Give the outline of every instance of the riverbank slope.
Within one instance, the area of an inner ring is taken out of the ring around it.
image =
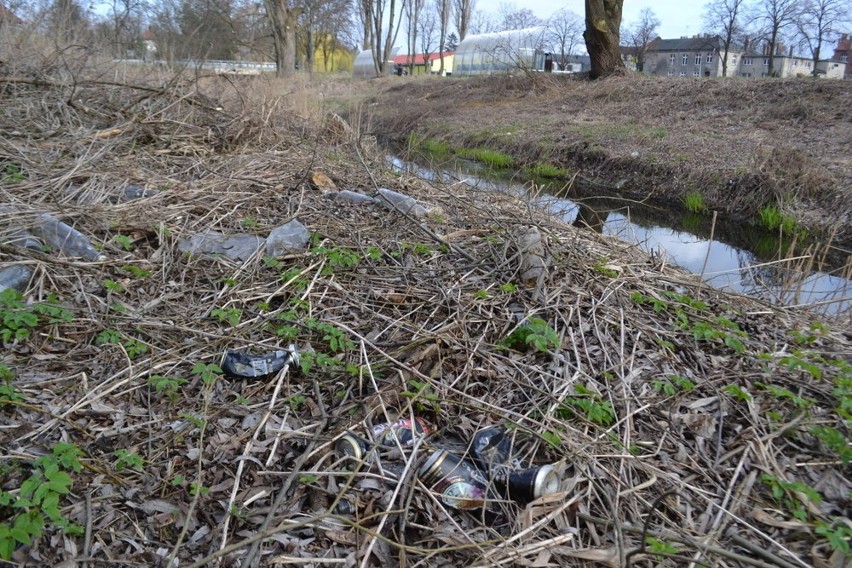
[[[850,534],[849,413],[852,406],[849,317],[822,317],[713,289],[692,275],[617,239],[567,225],[513,195],[394,172],[373,140],[328,114],[321,92],[357,100],[368,83],[178,75],[154,67],[132,74],[96,64],[27,74],[27,68],[0,69],[0,268],[26,271],[19,290],[0,294],[0,455],[0,554],[20,565],[265,566],[280,564],[363,566],[625,566],[638,559],[678,567],[694,558],[706,566],[843,565]],[[516,458],[533,466],[554,465],[559,491],[533,503],[501,498],[502,483],[489,487],[486,516],[473,490],[464,495],[419,473],[433,453],[492,425],[506,429]],[[428,422],[431,436],[409,448],[385,447],[363,462],[347,461],[334,447],[348,431],[369,439],[382,425],[415,415]],[[225,354],[269,355],[293,344],[301,359],[289,369],[248,378],[223,371]],[[20,233],[43,226],[48,212],[89,238],[96,251],[88,260],[62,254],[64,242]],[[298,221],[309,238],[287,250],[266,247],[265,240],[290,221]],[[399,211],[378,197],[380,187],[406,194],[420,205]],[[222,239],[238,236],[242,247],[222,246]]]
[[[773,205],[813,232],[847,244],[852,238],[852,126],[848,111],[852,106],[852,91],[847,81],[661,78],[632,75],[591,82],[563,76],[524,75],[517,77],[454,78],[387,78],[375,82],[378,93],[365,107],[370,131],[397,144],[413,141],[427,148],[454,149],[488,148],[510,155],[518,169],[544,163],[567,169],[566,182],[576,174],[634,197],[683,206],[688,196],[699,194],[706,208],[743,221],[757,221],[761,210]]]

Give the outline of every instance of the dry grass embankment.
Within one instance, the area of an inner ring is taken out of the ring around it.
[[[486,147],[512,155],[519,166],[541,163],[558,165],[588,178],[617,187],[626,194],[679,206],[689,194],[699,193],[708,207],[742,220],[754,220],[761,207],[778,206],[812,231],[852,243],[852,164],[849,160],[852,125],[843,112],[852,105],[852,90],[845,81],[657,78],[632,75],[591,82],[571,78],[548,76],[435,80],[431,78],[386,80],[376,86],[377,93],[369,109],[372,128],[379,134],[403,143],[411,133],[459,148]]]
[[[1,362],[10,379],[1,392],[0,523],[15,523],[23,511],[47,517],[43,535],[30,545],[14,544],[16,563],[56,565],[63,561],[131,566],[163,565],[173,555],[185,566],[255,562],[353,566],[424,565],[685,565],[689,558],[711,566],[840,566],[850,530],[849,417],[851,394],[849,322],[823,321],[703,287],[698,280],[617,241],[563,225],[512,197],[393,174],[368,140],[326,140],[326,115],[313,86],[256,79],[125,75],[104,68],[75,70],[73,76],[0,69],[0,204],[0,235],[6,238],[41,212],[51,212],[91,237],[108,259],[92,263],[0,244],[1,265],[25,265],[35,273],[22,298],[3,297],[3,330],[24,330],[5,338]],[[422,458],[446,435],[466,437],[492,423],[510,425],[526,460],[563,465],[560,493],[525,507],[503,502],[509,523],[501,527],[448,507],[413,475]],[[339,434],[413,414],[427,418],[437,431],[414,451],[384,457],[383,465],[405,466],[401,481],[373,466],[349,471],[330,451]],[[205,229],[259,234],[296,217],[315,235],[312,249],[266,259],[262,250],[247,261],[179,253],[177,242]],[[318,169],[339,185],[369,193],[382,185],[414,196],[432,212],[420,221],[382,208],[335,203],[305,182]],[[264,353],[293,341],[300,346],[303,368],[253,381],[218,375],[214,367],[228,348]],[[522,281],[519,233],[540,232],[548,268],[533,286]],[[130,182],[161,193],[126,203],[113,199]],[[20,502],[46,476],[56,481],[43,490],[59,503]],[[343,81],[323,87],[327,95],[356,88]],[[63,537],[62,518],[80,527]],[[342,499],[352,504],[349,513],[335,507]]]

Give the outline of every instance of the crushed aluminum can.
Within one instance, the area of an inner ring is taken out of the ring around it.
[[[372,437],[376,444],[388,447],[392,447],[398,444],[403,447],[412,447],[418,438],[424,438],[431,433],[431,427],[426,421],[419,417],[414,417],[413,419],[409,418],[400,419],[395,422],[379,424],[372,428]]]
[[[249,378],[262,377],[274,373],[291,364],[298,364],[299,357],[295,344],[290,344],[286,350],[279,350],[261,355],[252,355],[233,350],[226,351],[223,357],[222,364],[223,371],[230,375]]]

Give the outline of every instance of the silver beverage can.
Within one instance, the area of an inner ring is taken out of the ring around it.
[[[461,510],[468,510],[479,509],[485,506],[488,483],[484,476],[473,463],[444,449],[439,449],[432,453],[418,470],[418,475],[421,481],[434,492],[439,494],[439,498],[443,504],[449,507]]]

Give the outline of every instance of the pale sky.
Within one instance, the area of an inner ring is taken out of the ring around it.
[[[646,7],[651,8],[661,22],[657,32],[662,38],[669,39],[695,35],[703,32],[703,24],[702,17],[706,0],[625,0],[623,10],[623,24],[630,25],[637,21],[641,10]],[[584,17],[585,5],[584,0],[509,0],[510,3],[522,8],[526,7],[532,10],[539,18],[546,19],[554,12],[562,8],[566,8]],[[493,12],[497,12],[502,0],[478,0],[476,4],[477,9]]]

